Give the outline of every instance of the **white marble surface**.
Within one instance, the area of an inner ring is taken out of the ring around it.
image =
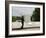
[[[40,27],[40,22],[33,22],[25,23],[24,21],[24,28],[27,27]],[[12,24],[12,28],[21,28],[22,25],[21,22],[13,22]]]

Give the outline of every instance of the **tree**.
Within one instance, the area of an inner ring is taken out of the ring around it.
[[[16,17],[14,16],[12,16],[12,22],[15,22],[16,21]]]
[[[35,9],[31,18],[31,21],[40,21],[40,8],[35,8]]]

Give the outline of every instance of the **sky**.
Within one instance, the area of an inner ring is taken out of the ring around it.
[[[28,15],[32,15],[34,10],[36,9],[32,7],[17,7],[13,6],[12,9],[12,16],[17,16]]]

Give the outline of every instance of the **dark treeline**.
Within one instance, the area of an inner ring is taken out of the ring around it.
[[[31,21],[40,21],[40,8],[35,8],[35,9],[31,18]]]

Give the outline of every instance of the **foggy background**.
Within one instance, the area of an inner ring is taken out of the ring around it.
[[[15,16],[19,16],[26,15],[30,15],[30,17],[33,13],[33,9],[34,10],[36,9],[32,7],[15,7],[17,6],[14,7],[13,5],[12,10],[12,15]]]

